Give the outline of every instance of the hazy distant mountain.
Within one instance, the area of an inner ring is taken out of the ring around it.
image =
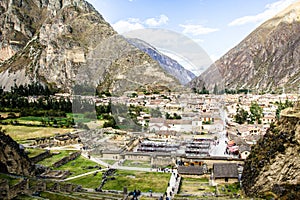
[[[94,8],[90,4],[83,0],[66,0],[62,1],[50,0],[45,1],[35,0],[0,0],[0,60],[0,85],[4,86],[8,89],[15,84],[24,84],[36,81],[58,88],[62,91],[70,91],[73,85],[77,84],[81,84],[97,86],[99,90],[109,90],[114,93],[121,93],[127,90],[133,90],[142,86],[149,85],[153,86],[158,85],[162,85],[172,89],[178,86],[179,82],[173,77],[167,74],[150,56],[131,45],[122,37],[117,34],[113,29]]]
[[[127,41],[141,50],[149,55],[152,59],[156,60],[165,71],[171,75],[175,77],[184,85],[186,84],[196,77],[192,72],[186,69],[175,60],[165,55],[157,50],[157,49],[146,42],[142,40],[135,38],[128,38]]]
[[[282,91],[284,87],[286,91],[298,91],[300,80],[300,1],[293,4],[283,11],[264,23],[255,30],[239,44],[218,60],[199,77],[191,82],[192,87],[200,87],[202,83],[200,79],[204,80],[208,88],[213,89],[216,84],[223,84],[226,89],[249,89],[261,92]],[[216,74],[220,74],[222,78],[220,80],[219,76],[213,76]]]

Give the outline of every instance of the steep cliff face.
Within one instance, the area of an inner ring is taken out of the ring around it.
[[[130,74],[129,70],[134,71],[142,66],[147,69],[155,68],[159,71],[160,75],[156,77],[157,81],[161,81],[168,84],[175,81],[160,68],[157,62],[153,61],[149,56],[130,45],[112,29],[112,28],[94,8],[90,4],[83,0],[66,0],[62,1],[50,0],[5,0],[0,2],[1,10],[0,20],[2,27],[0,27],[0,51],[2,63],[0,65],[0,84],[4,86],[8,89],[15,84],[24,84],[33,81],[38,81],[61,89],[61,91],[69,91],[74,84],[89,84],[96,87],[100,83],[107,86],[105,87],[113,92],[120,92],[128,89],[129,84],[125,84],[121,89],[119,86],[123,80],[127,81],[133,77],[125,75]],[[109,73],[111,82],[102,82],[103,77],[107,77]],[[135,86],[150,83],[142,80],[142,82],[136,81]],[[122,69],[121,71],[113,66],[120,65]],[[127,47],[120,46],[116,39],[118,37],[118,41]],[[123,77],[116,79],[113,77]],[[104,55],[110,55],[105,58]],[[88,77],[87,74],[93,75]],[[114,71],[110,71],[113,67]]]
[[[216,67],[221,74],[224,81],[224,87],[228,89],[251,89],[255,91],[262,91],[266,92],[277,91],[282,91],[284,87],[286,91],[297,91],[300,81],[300,26],[300,2],[293,4],[285,10],[264,23],[255,30],[239,44],[224,55],[200,77],[206,81],[206,85],[211,89],[217,83],[221,82],[213,76]]]
[[[31,162],[27,155],[25,154],[24,150],[20,148],[19,144],[13,140],[10,136],[6,135],[0,130],[0,172],[3,173],[9,173],[26,176],[29,176],[34,174],[34,166]]]
[[[245,192],[248,196],[267,197],[266,196],[284,199],[297,199],[300,195],[300,102],[293,108],[289,108],[283,111],[281,118],[277,123],[268,130],[266,134],[252,149],[251,153],[245,163],[243,174],[243,185]]]

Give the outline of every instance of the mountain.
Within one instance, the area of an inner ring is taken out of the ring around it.
[[[256,29],[247,37],[235,47],[218,60],[199,77],[190,83],[193,86],[199,87],[198,82],[203,83],[198,79],[202,79],[210,90],[216,85],[224,84],[225,89],[250,89],[258,92],[282,92],[283,90],[293,92],[297,91],[300,83],[300,2],[298,1],[290,6],[286,9],[261,25]],[[220,79],[214,77],[215,74],[220,74],[224,83],[220,83]]]
[[[127,38],[127,41],[131,44],[135,46],[139,49],[148,54],[152,59],[156,60],[165,71],[179,80],[181,84],[185,85],[186,84],[196,77],[192,72],[186,69],[176,61],[158,51],[157,49],[146,42],[142,40],[135,38]]]
[[[116,33],[113,29],[95,9],[90,4],[83,0],[66,0],[62,1],[50,0],[2,0],[0,3],[0,60],[0,85],[8,89],[15,84],[19,85],[34,82],[40,82],[48,85],[53,88],[57,88],[62,92],[70,92],[74,85],[88,85],[92,87],[96,87],[100,90],[108,90],[113,93],[120,94],[127,90],[132,90],[145,85],[164,85],[171,89],[176,88],[180,83],[173,77],[167,74],[150,56],[131,45],[121,36]]]
[[[281,119],[270,127],[262,139],[260,139],[256,145],[251,148],[251,153],[245,162],[243,173],[242,182],[244,190],[247,196],[254,197],[260,197],[268,199],[298,199],[300,195],[300,126],[300,103],[298,102],[294,108],[289,108],[281,112]]]

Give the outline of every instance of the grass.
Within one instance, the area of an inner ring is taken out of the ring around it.
[[[142,192],[147,192],[151,190],[156,193],[163,193],[166,191],[171,174],[167,173],[148,172],[130,171],[117,170],[117,171],[114,176],[116,180],[111,180],[107,181],[103,188],[103,190],[118,190],[122,191],[124,187],[127,187],[128,191],[132,191],[135,189],[139,190]]]
[[[74,176],[78,176],[76,175],[82,174],[99,169],[100,168],[94,168],[88,169],[88,167],[100,166],[100,165],[82,156],[80,156],[74,160],[69,162],[64,165],[61,166],[57,168],[53,168],[56,170],[69,170],[71,173],[71,177]],[[103,167],[102,165],[101,167]]]
[[[73,131],[73,129],[67,128],[62,128],[42,127],[32,127],[22,126],[6,125],[2,125],[3,129],[6,130],[6,134],[10,135],[13,139],[18,141],[21,140],[25,140],[34,138],[47,137],[53,136],[56,134],[61,134],[71,132]]]
[[[13,186],[17,184],[21,181],[21,179],[15,178],[5,174],[0,173],[0,179],[4,179],[8,180],[8,182],[9,186]]]
[[[215,191],[215,187],[211,186],[209,186],[209,180],[206,178],[202,178],[182,177],[181,182],[182,180],[180,188],[179,195],[182,195],[189,194],[193,196],[201,196],[205,193],[214,193]]]
[[[107,181],[102,189],[105,190],[116,190],[123,191],[123,187],[127,187],[128,191],[132,191],[135,189],[139,190],[143,192],[147,192],[151,190],[158,193],[163,193],[166,191],[169,180],[171,174],[167,173],[147,172],[129,171],[117,170],[114,176],[116,180],[111,180]],[[99,172],[96,176],[92,175],[86,175],[88,176],[81,177],[68,181],[69,182],[75,184],[81,185],[85,188],[95,188],[99,186],[102,180],[102,174]]]
[[[78,123],[87,123],[91,121],[95,121],[95,119],[90,119],[85,117],[84,114],[78,113],[74,114],[76,113],[67,113],[67,117],[70,118],[74,118],[74,121]]]
[[[19,195],[13,199],[16,200],[37,200],[40,199],[32,196],[30,196],[23,194],[21,195]]]
[[[100,186],[102,179],[102,173],[100,172],[98,172],[97,175],[94,176],[93,174],[82,177],[77,178],[72,180],[67,181],[70,183],[71,183],[75,184],[80,185],[85,188],[90,188],[94,189]]]
[[[102,161],[110,165],[112,165],[117,162],[116,160],[102,159]]]
[[[60,152],[59,154],[55,155],[54,155],[39,162],[37,164],[43,165],[49,167],[56,162],[60,160],[64,157],[68,156],[71,152],[72,153],[76,151],[68,150],[64,150],[60,151],[53,151],[50,153],[56,152]]]
[[[26,152],[28,152],[28,157],[31,158],[36,156],[45,152],[45,150],[44,149],[36,148],[26,148]]]
[[[43,198],[48,199],[63,200],[77,200],[77,198],[73,197],[70,195],[59,193],[45,192],[41,192],[40,196]]]
[[[146,168],[150,168],[151,166],[149,160],[148,162],[146,161],[139,161],[125,160],[125,163],[124,161],[123,166],[134,167]]]
[[[218,188],[219,193],[222,194],[228,195],[232,197],[234,193],[235,194],[240,194],[241,196],[241,192],[240,185],[237,181],[236,183],[228,184],[220,184],[217,186]]]

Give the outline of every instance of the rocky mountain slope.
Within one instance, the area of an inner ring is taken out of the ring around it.
[[[2,130],[0,128],[0,173],[9,173],[26,176],[29,176],[34,174],[35,167],[28,157],[24,151],[24,149],[21,149],[18,143],[13,140],[10,136],[4,134]]]
[[[281,112],[281,119],[270,128],[262,139],[257,142],[259,143],[252,148],[251,153],[245,162],[243,174],[243,185],[245,192],[248,196],[265,197],[272,197],[276,199],[297,199],[300,195],[300,105],[299,101],[294,108],[289,108]]]
[[[165,85],[171,88],[177,86],[178,81],[164,71],[157,62],[152,59],[145,53],[130,44],[115,32],[112,28],[94,8],[90,4],[83,0],[66,0],[62,1],[50,0],[2,0],[0,3],[0,56],[0,85],[4,86],[8,89],[15,84],[24,84],[36,81],[58,88],[63,92],[69,92],[72,87],[77,84],[81,84],[90,85],[99,89],[108,90],[114,93],[120,93],[124,91],[134,89],[142,85],[153,84]]]
[[[216,83],[220,85],[220,80],[213,75],[218,73],[222,76],[225,89],[250,89],[254,91],[262,91],[266,92],[277,91],[282,91],[284,87],[286,91],[298,91],[300,80],[300,2],[298,1],[274,17],[264,23],[255,30],[239,44],[227,53],[217,61],[197,79],[190,83],[197,86],[197,82],[202,83],[198,79],[204,80],[208,88],[212,89]]]
[[[171,75],[175,77],[179,80],[181,84],[185,85],[186,84],[196,77],[192,72],[186,69],[176,61],[160,52],[154,47],[144,41],[141,40],[136,38],[127,38],[126,40],[131,44],[135,46],[141,50],[146,53],[153,59],[157,61],[163,69]]]

